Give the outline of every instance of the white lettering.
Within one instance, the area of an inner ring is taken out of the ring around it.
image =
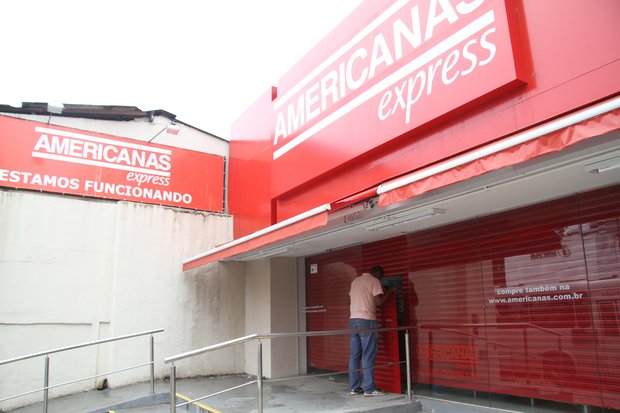
[[[347,63],[346,78],[346,82],[349,89],[354,90],[358,89],[366,81],[368,70],[365,66],[357,80],[353,78],[353,65],[355,61],[359,59],[363,59],[367,57],[367,51],[363,48],[358,48],[349,59]]]
[[[50,175],[34,173],[22,171],[0,169],[0,181],[9,182],[14,184],[33,185],[41,187],[41,189],[50,188],[71,189],[75,190],[79,189],[80,181],[78,178],[70,178],[63,176]]]
[[[33,148],[32,157],[52,159],[59,161],[93,165],[118,169],[141,169],[145,172],[150,172],[161,175],[168,175],[171,168],[171,151],[166,149],[150,148],[144,145],[134,144],[126,144],[120,141],[113,141],[108,139],[88,136],[71,132],[57,131],[44,127],[35,127],[35,131],[52,131],[56,134],[41,133]]]
[[[147,183],[155,185],[166,186],[170,186],[170,178],[141,173],[129,172],[126,176],[126,180],[130,182],[136,182],[140,186],[143,184]]]
[[[384,109],[388,106],[391,99],[392,92],[393,91],[389,90],[384,93],[385,94],[381,97],[378,109],[378,118],[382,121],[388,118],[390,114],[388,111],[388,113],[384,113]]]
[[[319,83],[316,83],[306,91],[305,95],[306,115],[306,119],[305,117],[306,122],[310,121],[320,113],[320,107],[316,106],[313,110],[313,106],[319,102],[318,90],[319,92]]]
[[[471,62],[470,66],[466,69],[461,71],[461,76],[465,76],[469,74],[474,70],[477,65],[477,55],[469,50],[469,48],[477,43],[477,39],[473,39],[465,43],[463,50],[463,57],[470,62]]]
[[[405,111],[405,123],[410,123],[413,115],[413,107],[425,96],[430,96],[436,83],[440,81],[442,85],[447,86],[473,72],[476,67],[488,64],[496,55],[496,46],[488,38],[490,34],[496,32],[493,27],[482,34],[480,39],[472,39],[466,42],[461,50],[457,49],[452,50],[444,57],[438,59],[411,75],[408,79],[393,86],[382,95],[377,108],[377,117],[382,121],[398,113],[399,109]],[[484,60],[479,60],[474,47],[478,44],[478,40],[480,40],[480,50],[489,52]],[[440,76],[436,76],[439,70]],[[460,70],[461,66],[465,70]],[[386,110],[391,107],[391,111]]]
[[[458,17],[449,0],[430,0],[428,20],[425,34],[425,41],[431,39],[434,31],[437,26],[447,20],[451,24],[455,23],[458,19]],[[437,13],[437,8],[438,4],[441,8],[441,13]]]
[[[399,19],[395,21],[393,25],[394,50],[394,56],[395,60],[399,60],[403,55],[403,46],[402,39],[404,36],[407,41],[414,49],[420,46],[422,42],[420,17],[419,10],[419,6],[415,5],[411,10],[411,28],[407,27],[407,25]]]
[[[495,33],[495,28],[491,28],[485,32],[482,36],[481,41],[481,45],[484,49],[489,51],[489,55],[487,59],[479,62],[479,66],[483,66],[487,64],[492,61],[495,56],[496,52],[496,46],[492,43],[487,40],[487,36],[491,33]]]
[[[468,14],[477,9],[484,1],[485,0],[474,0],[469,3],[467,1],[463,1],[458,4],[457,3],[456,9],[459,13],[463,15]]]
[[[424,89],[424,84],[426,81],[426,75],[424,71],[419,71],[414,77],[410,77],[408,81],[407,105],[406,108],[406,118],[405,122],[408,124],[410,122],[411,114],[411,108],[420,98]],[[418,82],[419,79],[419,83],[418,92],[415,98],[413,98],[413,93],[415,86]]]
[[[287,135],[291,134],[295,130],[301,127],[304,123],[304,95],[300,95],[297,102],[297,110],[295,113],[295,106],[291,105],[288,106],[288,126]]]
[[[89,193],[104,196],[109,195],[123,197],[129,197],[138,199],[144,199],[152,201],[165,201],[188,205],[192,203],[192,195],[190,194],[171,191],[164,191],[162,190],[128,185],[86,180],[84,183],[84,189]]]
[[[395,113],[398,108],[400,108],[405,109],[406,107],[405,98],[404,98],[406,90],[406,87],[408,83],[407,81],[403,81],[400,88],[397,84],[394,88],[396,99],[396,101],[391,112],[393,114]]]
[[[427,95],[430,95],[432,92],[432,87],[434,83],[435,75],[435,74],[439,68],[442,64],[442,60],[437,61],[434,65],[429,66],[429,71],[427,83]]]
[[[448,72],[452,70],[458,61],[460,54],[458,50],[453,50],[446,58],[445,63],[442,68],[442,81],[444,85],[448,85],[454,82],[459,75],[460,71],[456,70],[451,78],[448,76]]]
[[[393,64],[394,60],[392,56],[389,48],[382,33],[379,33],[374,40],[373,48],[371,56],[371,61],[369,70],[368,75],[369,78],[374,78],[378,65],[384,64],[388,67]]]
[[[277,115],[275,132],[274,141],[274,145],[277,145],[280,137],[285,138],[287,137],[286,126],[286,124],[284,120],[284,116],[282,112],[279,112]]]
[[[406,111],[406,122],[410,122],[413,116],[412,111],[415,105],[440,85],[448,86],[474,72],[476,68],[490,63],[496,55],[496,47],[491,35],[496,32],[494,27],[489,28],[495,21],[494,11],[490,10],[463,25],[456,23],[465,16],[479,11],[485,0],[428,0],[428,9],[422,9],[418,3],[400,11],[403,5],[395,5],[384,12],[386,16],[394,16],[391,22],[380,15],[366,27],[373,27],[363,37],[342,47],[290,90],[274,102],[275,116],[273,144],[279,146],[272,155],[276,159],[359,105],[378,95],[377,115],[380,120],[385,120],[402,110]],[[391,86],[382,81],[371,86],[374,91],[345,101],[342,107],[301,133],[300,130],[337,104],[342,104],[345,97],[363,88],[369,80],[378,77],[396,64],[400,67],[411,66],[410,74],[401,69],[388,76],[392,79]],[[436,42],[432,39],[440,34],[443,38]],[[416,54],[416,49],[428,45],[428,46]],[[411,62],[400,62],[408,57]]]
[[[327,100],[330,95],[331,97],[331,104],[338,102],[339,98],[337,85],[338,81],[338,75],[336,71],[332,70],[326,76],[321,79],[321,111],[325,110],[328,106]]]

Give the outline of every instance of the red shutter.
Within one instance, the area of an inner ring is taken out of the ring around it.
[[[415,283],[420,300],[417,310],[418,322],[423,326],[414,349],[418,359],[417,382],[568,402],[617,408],[620,379],[619,301],[620,295],[618,221],[620,214],[620,186],[419,233],[409,236],[410,278]]]
[[[588,279],[589,304],[591,308],[591,317],[578,320],[574,335],[575,345],[587,345],[594,340],[598,357],[598,369],[604,407],[620,410],[620,189],[616,187],[599,191],[589,196],[580,197],[580,227],[584,248]],[[594,332],[593,340],[587,335],[590,331]],[[593,327],[588,327],[591,321]]]
[[[306,258],[306,315],[308,331],[336,330],[348,330],[349,308],[349,291],[351,282],[361,270],[361,247],[354,247],[312,257]],[[345,335],[331,336],[309,337],[307,343],[308,367],[316,369],[334,371],[346,371],[348,367],[349,343],[349,336]],[[316,270],[315,274],[311,269],[312,265]]]
[[[403,311],[405,319],[398,319],[399,314],[398,305],[403,305],[409,301],[404,297],[410,293],[407,271],[406,239],[402,237],[398,237],[378,243],[372,243],[363,246],[363,264],[366,271],[376,265],[380,265],[384,269],[386,278],[400,279],[402,286],[397,295],[393,295],[382,307],[379,312],[380,327],[393,327],[406,324],[409,320],[407,310]],[[404,361],[404,348],[400,349],[404,343],[401,333],[395,331],[380,333],[376,365],[381,366],[393,363],[387,367],[378,368],[375,372],[375,380],[378,387],[387,391],[395,393],[401,393],[403,379],[406,373],[405,365],[395,364]]]
[[[418,331],[412,338],[411,353],[414,358],[414,381],[418,384],[429,384],[620,409],[620,185],[609,188],[392,239],[309,258],[308,265],[319,262],[319,273],[307,273],[308,305],[324,306],[326,312],[308,313],[308,330],[346,328],[348,313],[348,286],[354,274],[382,264],[388,276],[402,276],[404,316],[402,325],[420,324]],[[309,341],[308,358],[310,366],[330,370],[347,370],[348,337],[336,339],[319,337]],[[384,385],[398,381],[398,372],[390,374]],[[383,355],[397,351],[384,345]]]

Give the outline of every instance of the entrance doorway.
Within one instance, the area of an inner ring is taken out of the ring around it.
[[[312,257],[306,260],[306,319],[308,331],[337,330],[347,330],[349,315],[349,296],[350,284],[357,275],[362,273],[361,247],[353,247],[339,251]],[[403,388],[400,377],[406,377],[406,370],[399,362],[404,359],[404,342],[397,331],[380,333],[375,374],[377,387],[392,393],[401,393]],[[307,343],[308,371],[323,372],[344,372],[348,370],[349,342],[349,335],[309,337]],[[378,313],[379,327],[395,327],[401,325],[405,319],[405,293],[401,292],[391,296]],[[402,276],[386,273],[385,286],[400,285],[402,290]],[[346,374],[342,377],[346,381]]]

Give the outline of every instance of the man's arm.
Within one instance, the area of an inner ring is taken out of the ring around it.
[[[379,307],[383,305],[396,290],[396,288],[392,287],[387,290],[387,293],[381,294],[374,296],[375,303],[377,307]]]

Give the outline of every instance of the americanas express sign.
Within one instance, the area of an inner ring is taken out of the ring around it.
[[[0,186],[28,189],[131,201],[219,212],[223,209],[223,177],[224,159],[219,156],[146,143],[139,141],[109,136],[0,116]]]
[[[508,8],[513,9],[511,0],[411,0],[385,1],[373,0],[366,2],[325,41],[318,46],[328,49],[332,38],[346,40],[337,50],[321,53],[316,50],[304,61],[283,78],[274,105],[273,160],[293,165],[308,158],[313,148],[329,149],[330,156],[311,157],[319,161],[327,159],[328,167],[334,167],[403,134],[481,98],[494,96],[521,82],[517,73],[513,44],[510,34]],[[337,31],[348,30],[356,23],[356,32],[346,38]],[[366,19],[363,25],[359,25],[359,19]],[[317,60],[314,56],[325,56]]]

